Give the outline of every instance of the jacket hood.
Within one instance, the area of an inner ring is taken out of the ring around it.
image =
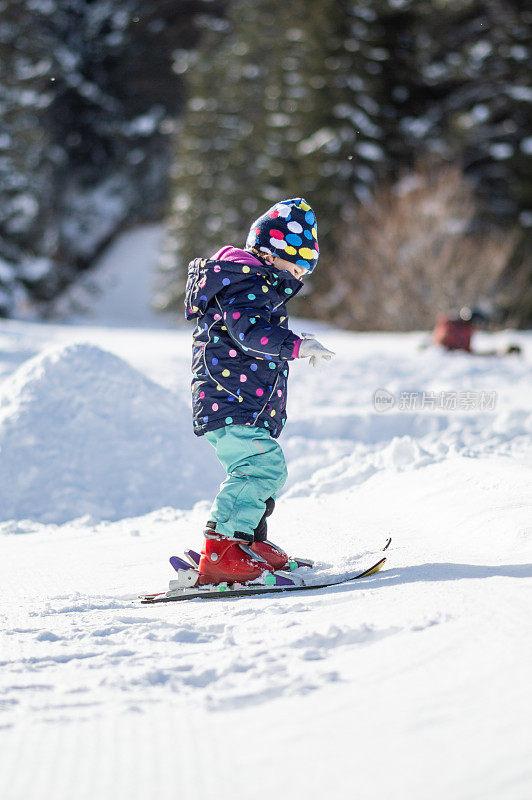
[[[227,260],[202,259],[198,258],[189,263],[185,297],[185,316],[187,320],[202,317],[217,294],[222,291],[228,286],[240,283],[244,284],[252,276],[264,277],[279,289],[292,288],[291,298],[302,288],[302,283],[290,274],[259,263],[252,265]]]

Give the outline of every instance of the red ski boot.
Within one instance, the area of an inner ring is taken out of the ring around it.
[[[254,531],[254,542],[250,547],[251,550],[266,560],[269,564],[272,570],[278,570],[285,569],[288,565],[288,556],[281,548],[267,541],[267,519],[273,512],[275,505],[275,499],[271,497],[265,501],[265,512]]]
[[[225,537],[208,528],[205,532],[205,543],[202,550],[198,569],[199,573],[199,585],[237,582],[241,583],[258,579],[265,571],[270,572],[271,568],[268,562],[258,554],[253,553],[248,546],[248,542],[243,539]]]
[[[262,541],[256,541],[249,547],[253,552],[267,561],[271,570],[280,570],[285,569],[288,565],[288,555],[279,547],[266,540]]]

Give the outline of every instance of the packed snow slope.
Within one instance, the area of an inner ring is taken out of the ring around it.
[[[360,797],[366,800],[527,800],[532,794],[531,730],[532,474],[532,335],[505,332],[479,342],[479,346],[518,341],[524,349],[522,358],[485,358],[417,349],[423,335],[356,335],[316,326],[321,340],[338,354],[330,366],[314,371],[304,361],[293,364],[289,390],[289,423],[281,438],[290,474],[270,524],[270,536],[294,554],[314,558],[321,573],[341,575],[393,536],[385,570],[360,582],[310,593],[144,606],[136,601],[138,592],[164,590],[172,574],[167,557],[201,545],[201,532],[220,473],[209,447],[190,433],[189,369],[190,331],[50,325],[3,321],[0,325],[0,569],[2,592],[0,647],[0,796],[8,800],[109,800],[298,797]]]

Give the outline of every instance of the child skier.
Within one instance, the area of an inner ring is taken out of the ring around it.
[[[211,509],[199,566],[199,583],[244,582],[260,578],[265,572],[283,568],[287,563],[286,553],[268,541],[266,519],[273,510],[276,495],[285,482],[287,474],[283,453],[276,440],[286,421],[287,379],[290,359],[309,357],[314,367],[320,359],[329,360],[334,354],[308,334],[301,338],[290,330],[285,305],[302,288],[302,279],[316,267],[319,253],[316,220],[310,205],[302,197],[278,202],[251,225],[244,250],[226,245],[208,259],[195,259],[189,266],[185,300],[186,318],[198,321],[193,336],[192,384],[194,431],[198,436],[205,435],[227,473]]]

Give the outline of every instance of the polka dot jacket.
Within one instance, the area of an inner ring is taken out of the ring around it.
[[[233,424],[258,426],[268,429],[272,437],[278,437],[286,421],[286,403],[289,362],[294,356],[294,347],[300,338],[289,330],[285,303],[301,289],[302,283],[289,273],[264,264],[248,252],[227,246],[210,259],[197,259],[189,264],[185,303],[185,317],[198,321],[193,334],[192,387],[194,432],[199,436],[209,431]]]

